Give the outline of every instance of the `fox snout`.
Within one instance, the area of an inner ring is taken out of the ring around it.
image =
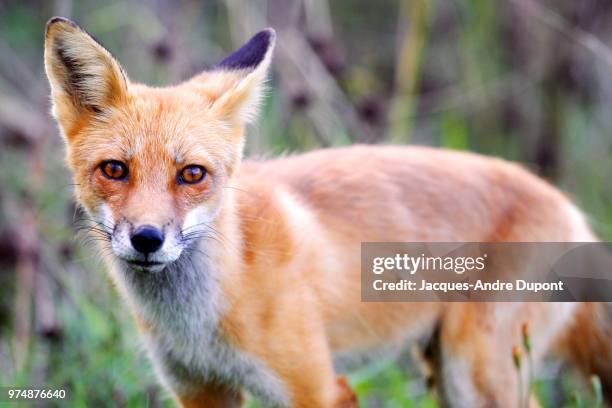
[[[174,221],[161,225],[148,222],[138,223],[122,217],[115,225],[110,236],[111,247],[114,255],[127,266],[132,269],[154,272],[161,270],[168,265],[178,259],[183,252],[185,241],[182,237],[181,229]]]
[[[161,248],[164,242],[164,235],[161,230],[151,225],[142,225],[134,230],[130,237],[131,244],[135,250],[145,255],[156,252],[157,250]]]

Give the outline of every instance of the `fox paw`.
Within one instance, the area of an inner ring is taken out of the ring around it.
[[[347,380],[344,376],[339,376],[336,381],[338,388],[338,398],[335,407],[338,408],[356,408],[359,406],[357,397]]]

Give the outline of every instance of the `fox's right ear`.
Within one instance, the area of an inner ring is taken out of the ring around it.
[[[73,127],[83,114],[102,114],[105,109],[118,103],[127,95],[128,80],[124,72],[113,56],[91,36],[73,22],[64,18],[56,17],[49,20],[46,26],[45,45],[45,69],[51,86],[53,109],[53,113],[62,128],[64,134],[69,135]]]

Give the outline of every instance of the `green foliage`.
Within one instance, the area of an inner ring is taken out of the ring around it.
[[[383,361],[379,363],[370,365],[352,373],[349,377],[350,382],[357,394],[361,406],[378,406],[387,408],[402,407],[428,407],[437,406],[433,401],[432,395],[424,390],[424,385],[421,379],[411,377],[404,368],[400,368],[396,363],[388,361]],[[419,389],[417,393],[411,390],[410,384],[418,384]]]
[[[461,150],[469,150],[469,130],[468,130],[465,122],[460,118],[450,113],[449,113],[442,116],[440,123],[440,132],[441,140],[440,145],[447,148]]]

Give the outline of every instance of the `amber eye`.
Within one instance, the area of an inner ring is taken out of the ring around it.
[[[119,161],[113,160],[105,161],[100,165],[101,172],[104,176],[110,179],[117,180],[123,180],[127,178],[128,172],[127,166],[123,163]]]
[[[206,170],[202,166],[196,165],[188,165],[181,170],[178,176],[178,180],[179,184],[195,184],[201,182],[204,178],[206,174]]]

